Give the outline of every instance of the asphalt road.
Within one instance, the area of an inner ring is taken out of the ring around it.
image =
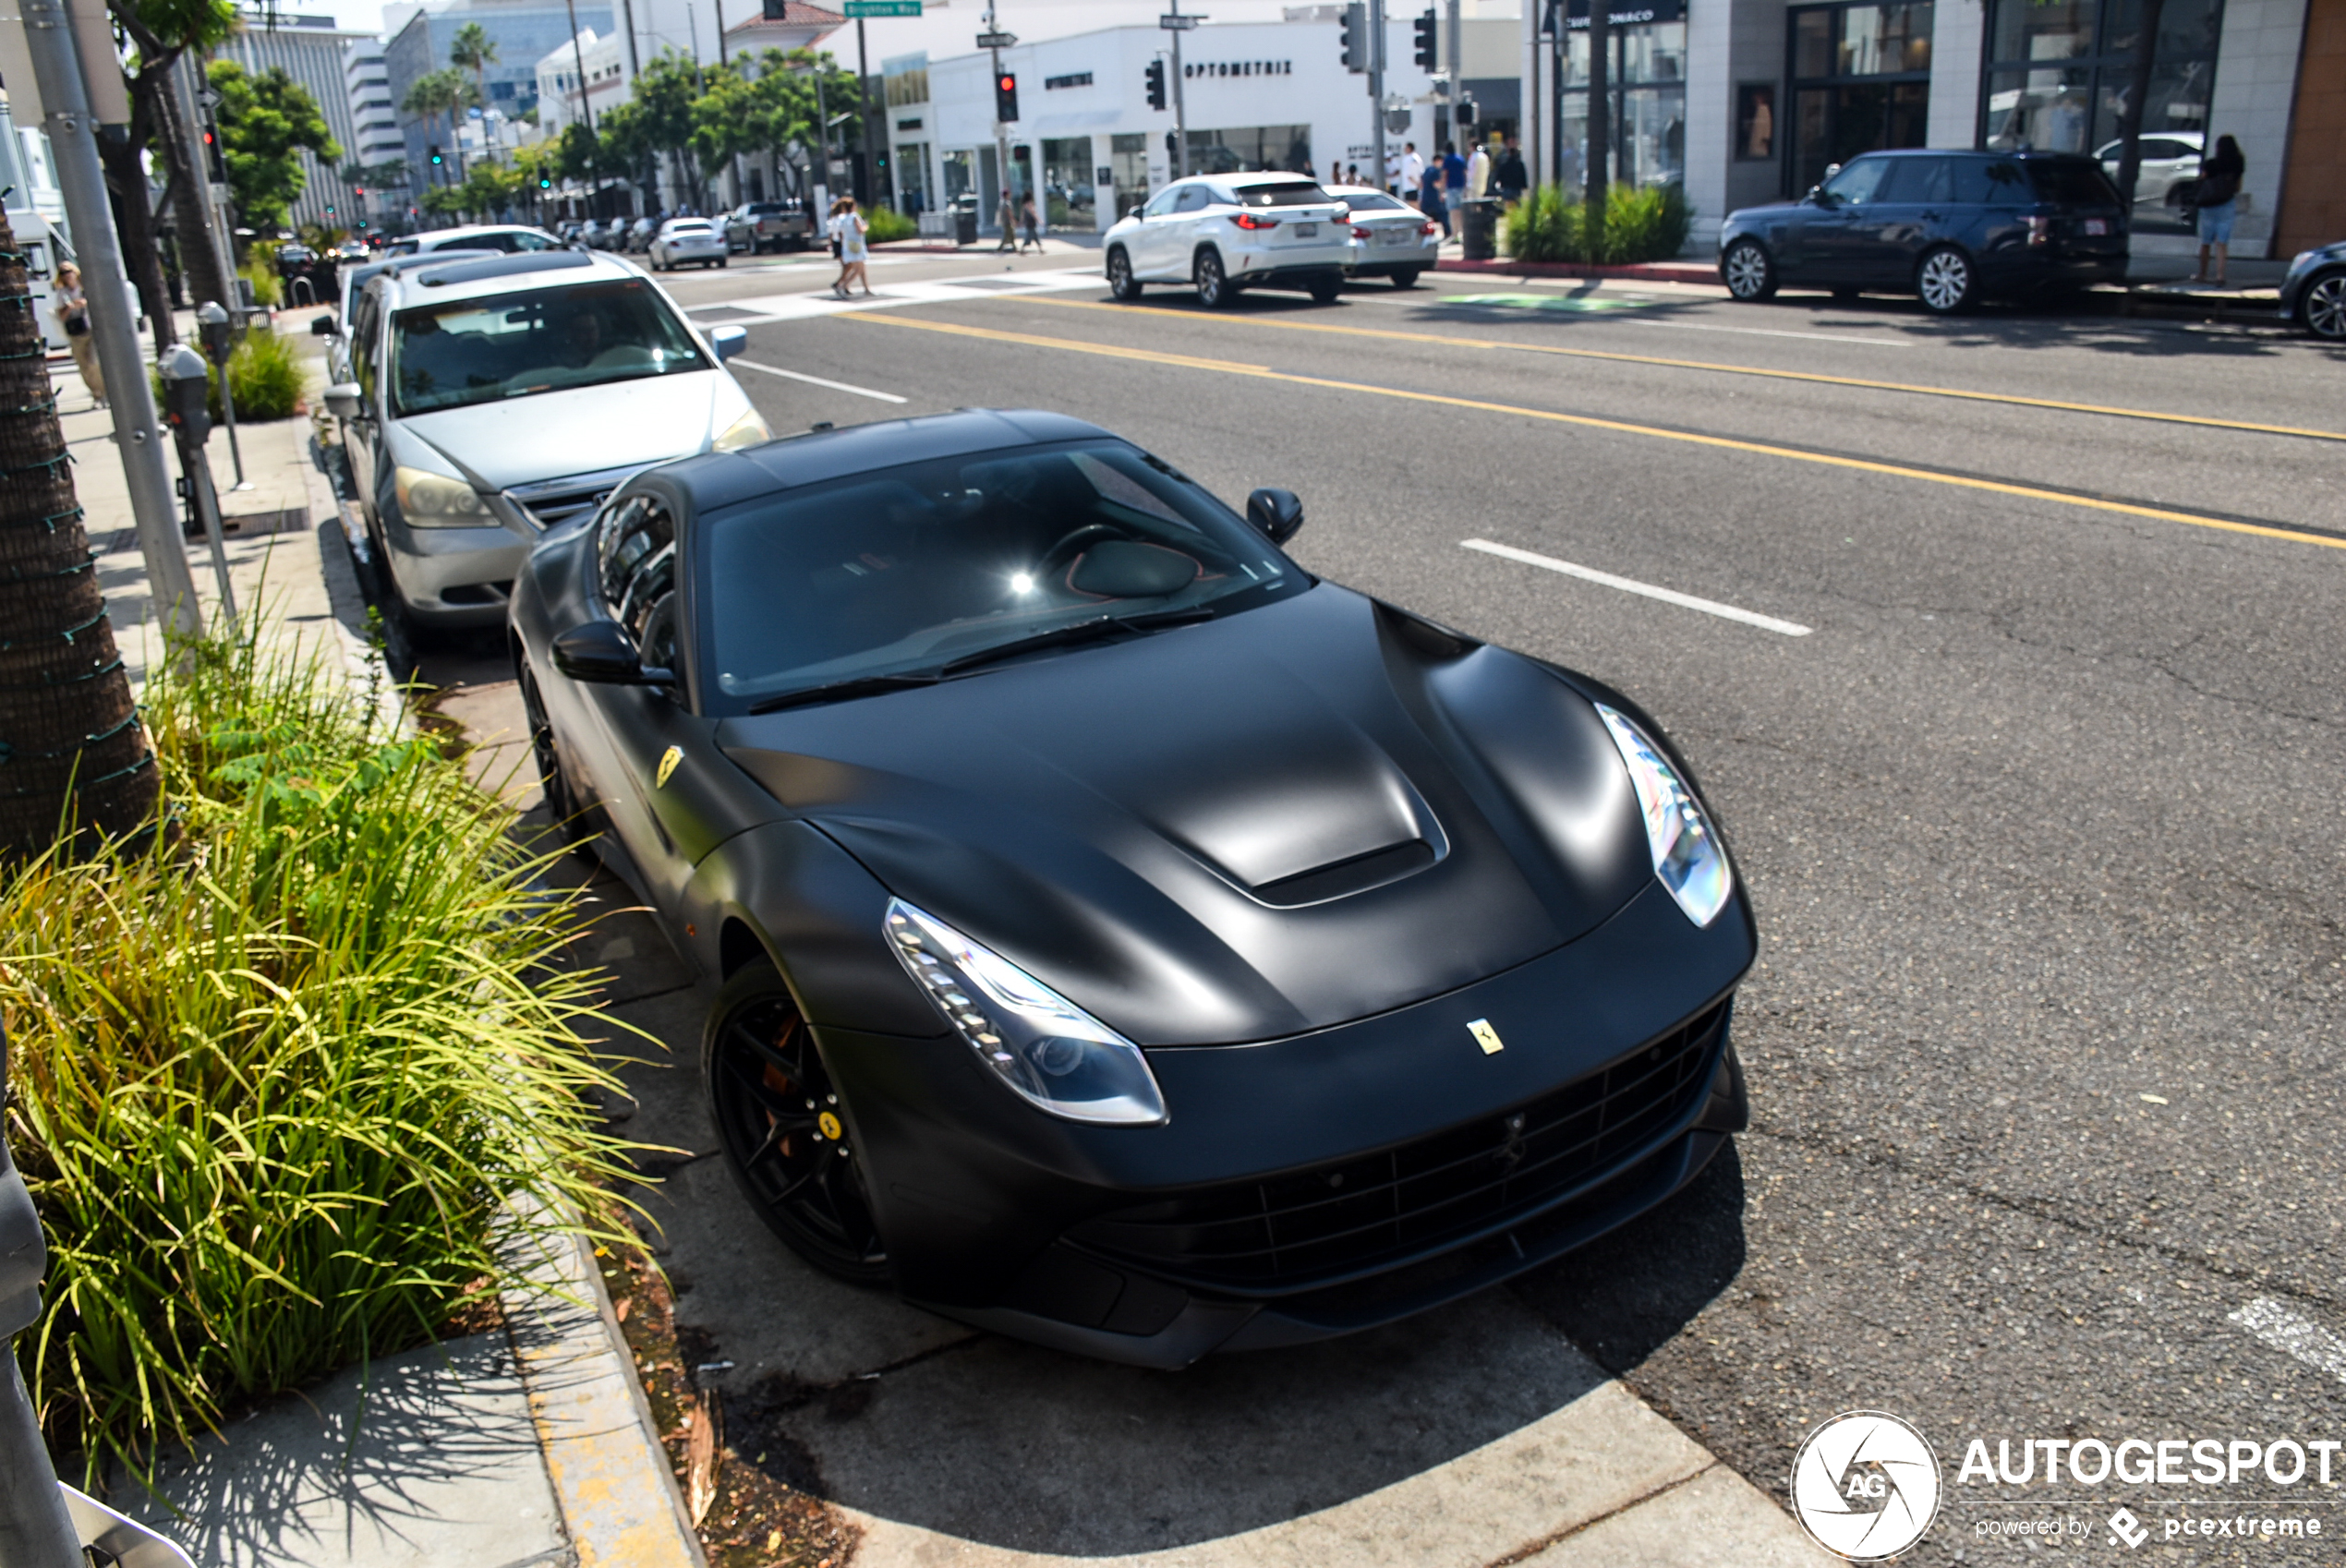
[[[972,277],[1010,286],[865,312],[762,304],[703,316],[748,320],[751,364],[738,374],[777,432],[975,405],[1057,408],[1128,435],[1239,505],[1256,484],[1294,488],[1308,511],[1294,553],[1312,571],[1617,684],[1661,717],[1698,767],[1758,907],[1764,948],[1736,1013],[1756,1126],[1695,1189],[1612,1239],[1508,1287],[1698,1441],[1777,1498],[1800,1436],[1831,1413],[1862,1405],[1910,1417],[1938,1444],[1951,1487],[1942,1518],[1914,1561],[2001,1561],[2033,1549],[1977,1532],[2057,1499],[2095,1528],[2065,1550],[2111,1552],[2100,1522],[2122,1501],[2146,1522],[2243,1505],[2323,1521],[2321,1541],[2172,1541],[2162,1562],[2338,1562],[2346,1555],[2346,1451],[2328,1486],[1953,1485],[1970,1439],[2346,1440],[2346,1239],[2339,1132],[2346,1117],[2346,841],[2339,792],[2346,754],[2346,356],[2277,332],[1999,309],[1948,322],[1896,300],[1736,307],[1703,291],[1433,277],[1413,292],[1363,286],[1330,308],[1260,294],[1216,316],[1171,290],[1118,308],[1093,283],[1027,295],[1017,284],[1094,258],[961,258],[876,266],[879,287]],[[767,301],[828,280],[817,261],[674,281],[688,308]],[[1473,538],[1746,612],[1740,620],[1474,549]]]

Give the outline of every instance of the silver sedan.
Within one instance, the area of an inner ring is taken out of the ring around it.
[[[1421,272],[1435,266],[1442,238],[1441,225],[1416,208],[1371,187],[1328,187],[1328,194],[1348,205],[1355,259],[1346,271],[1351,278],[1385,277],[1399,288],[1411,288]]]
[[[731,247],[708,220],[696,218],[669,220],[660,227],[647,247],[647,259],[653,271],[671,271],[686,264],[726,267]]]

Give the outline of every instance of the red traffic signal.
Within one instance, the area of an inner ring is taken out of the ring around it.
[[[1006,71],[999,74],[995,84],[997,105],[997,121],[1002,123],[1015,123],[1019,118],[1016,73]]]

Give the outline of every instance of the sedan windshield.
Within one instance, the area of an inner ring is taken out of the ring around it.
[[[1102,440],[984,452],[858,475],[823,487],[793,489],[710,514],[698,569],[707,612],[699,618],[714,712],[739,712],[792,692],[874,677],[931,673],[986,650],[1082,623],[1131,616],[1160,623],[1247,609],[1301,590],[1309,581],[1260,534],[1183,476],[1123,442]]]
[[[393,320],[392,382],[394,412],[405,416],[550,392],[705,368],[708,364],[685,327],[642,280],[629,279],[471,298],[401,310]]]

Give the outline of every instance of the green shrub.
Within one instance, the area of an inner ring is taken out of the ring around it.
[[[247,259],[239,269],[239,276],[250,282],[253,287],[254,303],[274,308],[283,303],[283,282],[267,259],[257,254]]]
[[[115,1457],[140,1468],[160,1442],[188,1440],[243,1403],[438,1336],[506,1272],[497,1248],[506,1236],[558,1229],[619,1172],[625,1147],[607,1136],[583,1095],[611,1080],[586,1037],[612,1027],[592,1009],[590,977],[556,962],[575,930],[572,899],[537,887],[538,864],[510,837],[514,814],[426,742],[388,736],[313,657],[258,652],[251,642],[192,644],[147,687],[146,709],[175,832],[78,864],[54,856],[16,870],[0,888],[0,997],[13,1043],[8,1131],[51,1244],[46,1317],[17,1347],[54,1452],[78,1453],[91,1478]]]
[[[1523,261],[1626,264],[1671,259],[1681,253],[1690,231],[1691,214],[1681,186],[1671,184],[1637,190],[1617,185],[1609,187],[1602,234],[1591,235],[1583,206],[1568,190],[1554,186],[1542,187],[1508,213],[1500,243],[1509,256]]]
[[[867,241],[874,244],[901,240],[912,237],[917,234],[917,221],[889,208],[875,207],[865,214],[868,226]]]
[[[296,340],[256,325],[231,352],[228,373],[240,425],[287,418],[296,413],[305,387],[305,374]],[[218,368],[207,360],[208,411],[215,426],[224,423]],[[159,372],[150,366],[150,380],[160,407],[163,391]]]

